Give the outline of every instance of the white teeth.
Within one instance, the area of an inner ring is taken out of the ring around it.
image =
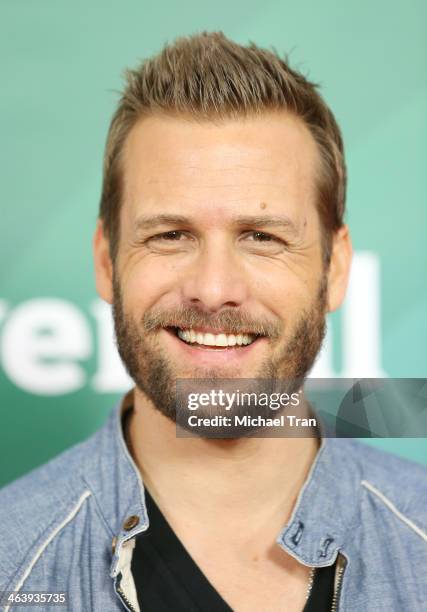
[[[216,346],[216,340],[214,334],[210,333],[206,333],[205,335],[204,333],[204,338],[202,344],[204,344],[212,346]]]
[[[248,334],[236,334],[238,335],[221,333],[220,334],[204,333],[198,332],[192,329],[188,330],[184,330],[178,329],[178,336],[187,343],[195,343],[208,346],[221,346],[223,347],[239,345],[239,346],[251,344],[255,340],[255,336]]]
[[[226,334],[220,334],[216,336],[216,346],[227,346],[228,344],[227,338]]]

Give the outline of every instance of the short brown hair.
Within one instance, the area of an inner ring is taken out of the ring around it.
[[[152,114],[185,115],[208,120],[234,118],[256,114],[271,110],[288,110],[304,121],[318,145],[322,162],[320,175],[317,181],[317,205],[322,227],[322,242],[324,262],[329,265],[333,232],[342,227],[345,208],[346,172],[343,144],[340,129],[332,113],[317,90],[319,86],[289,67],[287,58],[281,59],[277,52],[260,48],[253,43],[243,46],[227,39],[222,32],[203,33],[179,38],[172,44],[166,45],[160,53],[143,61],[137,69],[125,71],[126,85],[112,119],[107,138],[104,161],[103,183],[99,214],[109,240],[111,258],[114,263],[117,254],[120,234],[119,217],[122,187],[121,155],[126,138],[132,128],[141,117]]]

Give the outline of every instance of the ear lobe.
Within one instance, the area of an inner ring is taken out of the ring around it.
[[[348,225],[344,225],[334,234],[330,265],[328,273],[328,312],[332,312],[339,308],[344,300],[350,274],[351,264],[353,251]]]
[[[105,235],[102,221],[98,219],[97,224],[93,238],[93,251],[96,287],[98,295],[105,301],[111,305],[113,301],[112,279],[113,277],[113,267],[109,252],[109,243],[108,239]]]

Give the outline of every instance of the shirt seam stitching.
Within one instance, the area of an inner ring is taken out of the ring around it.
[[[427,533],[420,527],[414,522],[402,513],[393,503],[388,497],[377,488],[373,484],[366,480],[362,480],[361,483],[362,486],[369,491],[385,505],[391,513],[395,516],[404,524],[417,534],[418,537],[427,542]]]
[[[44,540],[42,544],[38,546],[29,563],[12,590],[19,592],[23,585],[30,575],[34,567],[45,551],[48,546],[56,537],[68,523],[72,521],[79,511],[85,501],[93,493],[89,490],[85,490],[80,496],[76,504],[74,504],[73,508],[67,515],[53,530],[48,537]],[[23,560],[10,582],[11,586],[17,574],[19,574],[24,564]],[[3,612],[8,612],[10,605],[7,605]]]

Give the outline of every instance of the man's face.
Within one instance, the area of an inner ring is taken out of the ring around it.
[[[327,276],[322,263],[320,224],[315,204],[315,177],[320,165],[319,153],[311,134],[301,121],[287,113],[215,123],[199,123],[181,118],[153,117],[144,119],[133,128],[126,142],[123,161],[124,185],[119,253],[114,266],[113,289],[113,308],[119,351],[134,381],[161,412],[175,420],[173,397],[176,378],[292,378],[305,375],[312,365],[324,335],[327,304]]]

